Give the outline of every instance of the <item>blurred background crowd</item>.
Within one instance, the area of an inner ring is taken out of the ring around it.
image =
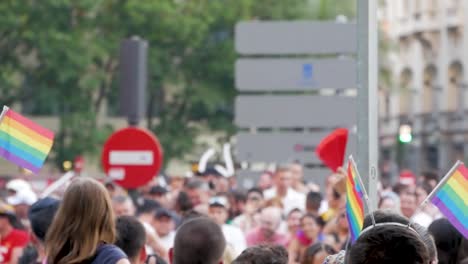
[[[184,177],[156,178],[149,184],[136,190],[126,191],[110,180],[102,182],[111,200],[113,213],[118,217],[132,217],[139,220],[145,228],[146,255],[158,255],[161,261],[169,261],[170,249],[174,247],[177,228],[187,219],[202,216],[210,217],[221,229],[226,240],[226,248],[223,255],[224,263],[230,263],[249,247],[266,244],[279,245],[287,249],[290,263],[302,263],[321,264],[327,256],[349,248],[348,225],[346,217],[345,178],[344,171],[328,176],[324,187],[303,180],[302,166],[297,163],[279,166],[273,171],[266,171],[262,173],[256,186],[248,190],[237,188],[235,176],[228,178],[221,175],[214,169],[209,168],[204,172],[188,178]],[[438,263],[458,263],[468,252],[462,248],[466,242],[460,233],[447,222],[436,208],[430,204],[418,209],[420,204],[435,186],[438,181],[438,176],[430,173],[417,177],[409,173],[402,173],[396,184],[392,185],[380,183],[378,208],[406,217],[431,232],[438,248]],[[39,212],[44,205],[44,199],[37,201],[41,193],[34,190],[28,182],[20,179],[14,179],[7,183],[0,213],[0,252],[4,263],[16,263],[22,254],[21,249],[37,241],[37,236],[28,235],[34,227],[36,204],[40,203]],[[61,199],[67,183],[51,195],[57,199]]]

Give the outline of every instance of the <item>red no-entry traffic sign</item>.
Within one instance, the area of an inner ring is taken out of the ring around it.
[[[144,185],[150,181],[153,177],[157,175],[162,165],[163,155],[162,149],[158,140],[151,132],[143,129],[131,127],[120,130],[111,135],[104,145],[102,156],[102,163],[104,172],[118,184],[125,188],[130,189],[136,188]]]

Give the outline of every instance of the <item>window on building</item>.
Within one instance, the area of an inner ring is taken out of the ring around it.
[[[410,113],[411,93],[412,77],[413,79],[412,73],[410,69],[406,69],[402,71],[400,78],[400,82],[399,101],[399,109],[400,115],[406,115]]]
[[[434,109],[433,110],[434,100],[434,95],[436,75],[436,70],[435,66],[431,65],[426,68],[424,72],[424,76],[422,96],[422,113],[431,113]]]
[[[403,13],[405,18],[409,17],[411,13],[411,5],[412,1],[408,0],[402,0],[403,2]]]
[[[414,5],[413,14],[415,19],[419,19],[421,18],[422,10],[422,1],[420,0],[412,0],[414,1]],[[410,2],[412,1],[407,1]]]
[[[462,72],[463,74],[462,64],[459,62],[455,62],[450,65],[450,66],[448,70],[449,84],[448,82],[447,93],[447,111],[454,111],[458,110],[460,103],[460,97],[459,99],[460,93],[460,88],[462,84]]]
[[[436,15],[438,6],[438,0],[426,0],[427,2],[427,9],[429,16],[430,16],[434,17]]]

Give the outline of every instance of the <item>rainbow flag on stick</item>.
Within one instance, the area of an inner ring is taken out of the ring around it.
[[[0,118],[0,156],[11,162],[12,162],[23,168],[27,169],[35,173],[39,171],[52,147],[54,136],[53,132],[40,126],[10,109],[4,105]]]
[[[429,200],[436,206],[438,207],[441,212],[464,237],[468,240],[468,170],[462,162],[458,161],[447,174],[439,183],[422,204],[423,206]]]
[[[346,212],[350,233],[350,239],[352,244],[357,239],[359,235],[362,230],[364,219],[364,214],[363,197],[367,196],[361,180],[357,170],[357,167],[351,155],[348,161],[348,170],[346,182]]]

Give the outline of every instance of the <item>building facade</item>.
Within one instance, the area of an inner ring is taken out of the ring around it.
[[[381,158],[384,164],[396,160],[400,170],[407,168],[419,173],[428,170],[446,171],[457,159],[464,160],[468,155],[468,120],[467,116],[468,110],[468,28],[468,0],[384,0],[379,13],[381,25],[381,36],[383,43],[388,47],[380,63],[389,70],[390,81],[380,87],[380,135]],[[398,141],[399,127],[406,124],[411,126],[413,138],[411,142],[404,144]]]

